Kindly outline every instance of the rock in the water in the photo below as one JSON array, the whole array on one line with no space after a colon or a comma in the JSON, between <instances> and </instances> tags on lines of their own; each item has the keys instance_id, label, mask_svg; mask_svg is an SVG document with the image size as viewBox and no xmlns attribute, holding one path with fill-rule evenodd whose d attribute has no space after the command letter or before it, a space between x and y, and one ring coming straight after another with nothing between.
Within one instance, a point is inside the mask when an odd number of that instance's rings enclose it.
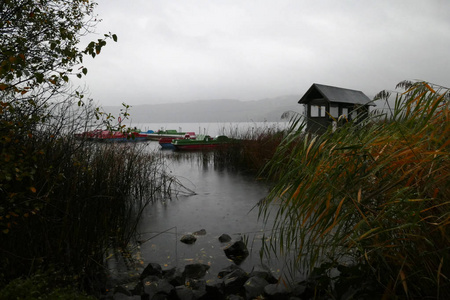
<instances>
[{"instance_id":1,"label":"rock in the water","mask_svg":"<svg viewBox=\"0 0 450 300\"><path fill-rule=\"evenodd\" d=\"M245 300L245 298L239 295L230 295L225 299L230 300Z\"/></svg>"},{"instance_id":2,"label":"rock in the water","mask_svg":"<svg viewBox=\"0 0 450 300\"><path fill-rule=\"evenodd\" d=\"M241 241L237 241L228 247L224 249L225 255L235 263L239 265L241 263L242 263L249 254L249 252L244 242L240 240Z\"/></svg>"},{"instance_id":3,"label":"rock in the water","mask_svg":"<svg viewBox=\"0 0 450 300\"><path fill-rule=\"evenodd\" d=\"M264 294L264 287L269 284L264 278L259 277L255 276L250 278L245 282L244 286L246 294L246 298L249 299L255 299L259 296Z\"/></svg>"},{"instance_id":4,"label":"rock in the water","mask_svg":"<svg viewBox=\"0 0 450 300\"><path fill-rule=\"evenodd\" d=\"M162 269L160 265L156 263L149 263L145 269L143 271L140 276L140 278L141 280L149 276L156 276L160 278L161 278L162 274Z\"/></svg>"},{"instance_id":5,"label":"rock in the water","mask_svg":"<svg viewBox=\"0 0 450 300\"><path fill-rule=\"evenodd\" d=\"M192 264L186 265L184 270L183 275L186 278L199 279L204 277L206 273L206 271L211 267L208 265L198 263L196 264Z\"/></svg>"},{"instance_id":6,"label":"rock in the water","mask_svg":"<svg viewBox=\"0 0 450 300\"><path fill-rule=\"evenodd\" d=\"M174 286L184 285L184 278L182 273L178 268L174 267L172 268L167 270L163 270L163 278L167 280L168 282Z\"/></svg>"},{"instance_id":7,"label":"rock in the water","mask_svg":"<svg viewBox=\"0 0 450 300\"><path fill-rule=\"evenodd\" d=\"M274 284L278 282L278 281L272 274L269 269L262 267L257 266L259 267L254 267L252 271L250 273L250 277L254 277L255 276L260 277L264 279L270 284Z\"/></svg>"},{"instance_id":8,"label":"rock in the water","mask_svg":"<svg viewBox=\"0 0 450 300\"><path fill-rule=\"evenodd\" d=\"M194 232L193 235L206 235L206 230L205 229L201 229L201 230Z\"/></svg>"},{"instance_id":9,"label":"rock in the water","mask_svg":"<svg viewBox=\"0 0 450 300\"><path fill-rule=\"evenodd\" d=\"M223 280L216 278L212 278L214 279L210 279L205 282L205 286L207 294L210 296L210 299L222 299L223 297Z\"/></svg>"},{"instance_id":10,"label":"rock in the water","mask_svg":"<svg viewBox=\"0 0 450 300\"><path fill-rule=\"evenodd\" d=\"M178 299L183 300L195 300L196 298L193 291L189 288L185 286L177 286L176 289L175 293Z\"/></svg>"},{"instance_id":11,"label":"rock in the water","mask_svg":"<svg viewBox=\"0 0 450 300\"><path fill-rule=\"evenodd\" d=\"M282 284L268 284L270 285L266 285L264 289L265 294L267 295L269 299L278 299L282 300L285 299L287 300L289 296L289 293L285 286Z\"/></svg>"},{"instance_id":12,"label":"rock in the water","mask_svg":"<svg viewBox=\"0 0 450 300\"><path fill-rule=\"evenodd\" d=\"M225 243L231 241L231 237L227 234L223 234L218 238L221 243Z\"/></svg>"},{"instance_id":13,"label":"rock in the water","mask_svg":"<svg viewBox=\"0 0 450 300\"><path fill-rule=\"evenodd\" d=\"M231 294L244 293L244 284L249 278L248 274L243 270L240 268L224 276L223 281L223 285L225 293L229 295Z\"/></svg>"},{"instance_id":14,"label":"rock in the water","mask_svg":"<svg viewBox=\"0 0 450 300\"><path fill-rule=\"evenodd\" d=\"M231 265L227 267L222 269L218 274L218 278L222 278L229 274L230 273L238 269L241 270L243 270L240 267L234 264L231 264Z\"/></svg>"},{"instance_id":15,"label":"rock in the water","mask_svg":"<svg viewBox=\"0 0 450 300\"><path fill-rule=\"evenodd\" d=\"M194 235L190 234L186 235L185 235L179 240L182 242L186 244L191 244L195 243L195 242L197 239Z\"/></svg>"}]
</instances>

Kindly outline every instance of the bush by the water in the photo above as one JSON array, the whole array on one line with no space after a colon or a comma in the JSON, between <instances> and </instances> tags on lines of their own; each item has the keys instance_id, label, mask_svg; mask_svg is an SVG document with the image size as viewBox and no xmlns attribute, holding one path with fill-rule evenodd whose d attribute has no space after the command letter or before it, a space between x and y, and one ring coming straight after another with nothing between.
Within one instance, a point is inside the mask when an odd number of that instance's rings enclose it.
<instances>
[{"instance_id":1,"label":"bush by the water","mask_svg":"<svg viewBox=\"0 0 450 300\"><path fill-rule=\"evenodd\" d=\"M69 137L52 138L49 132L47 138L29 137L21 138L10 147L3 145L3 152L12 155L19 149L28 149L18 156L25 158L11 163L18 168L32 170L32 174L26 177L3 178L1 195L3 199L1 207L0 224L2 232L0 237L2 254L0 258L1 278L5 280L51 267L64 270L69 274L76 274L92 281L102 273L105 254L108 247L125 248L132 237L140 215L145 206L165 194L170 193L171 177L166 175L160 161L151 153L146 153L144 148L136 144L96 144L77 141ZM7 174L8 169L3 169L3 174Z\"/></svg>"}]
</instances>

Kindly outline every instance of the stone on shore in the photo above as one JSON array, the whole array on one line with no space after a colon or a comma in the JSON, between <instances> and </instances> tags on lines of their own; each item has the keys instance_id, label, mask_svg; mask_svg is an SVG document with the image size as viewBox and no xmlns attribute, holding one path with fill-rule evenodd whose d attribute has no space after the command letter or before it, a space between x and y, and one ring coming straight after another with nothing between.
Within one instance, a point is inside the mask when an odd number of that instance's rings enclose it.
<instances>
[{"instance_id":1,"label":"stone on shore","mask_svg":"<svg viewBox=\"0 0 450 300\"><path fill-rule=\"evenodd\" d=\"M196 264L192 264L186 265L183 273L182 273L185 278L198 279L203 278L206 274L207 270L209 270L210 266L208 265L198 263Z\"/></svg>"},{"instance_id":2,"label":"stone on shore","mask_svg":"<svg viewBox=\"0 0 450 300\"><path fill-rule=\"evenodd\" d=\"M143 271L140 276L140 278L141 280L149 276L154 276L161 277L162 275L162 269L160 265L156 263L149 263Z\"/></svg>"}]
</instances>

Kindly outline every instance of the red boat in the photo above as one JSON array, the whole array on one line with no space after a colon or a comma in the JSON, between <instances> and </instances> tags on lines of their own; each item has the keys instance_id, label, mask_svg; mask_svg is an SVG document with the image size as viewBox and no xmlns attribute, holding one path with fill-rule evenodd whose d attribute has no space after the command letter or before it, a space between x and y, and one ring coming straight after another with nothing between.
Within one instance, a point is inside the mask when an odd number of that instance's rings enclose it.
<instances>
[{"instance_id":1,"label":"red boat","mask_svg":"<svg viewBox=\"0 0 450 300\"><path fill-rule=\"evenodd\" d=\"M147 140L147 135L134 131L127 133L122 132L118 131L98 130L94 130L92 131L84 132L80 134L75 134L75 138L97 141L124 142L128 142L141 141Z\"/></svg>"}]
</instances>

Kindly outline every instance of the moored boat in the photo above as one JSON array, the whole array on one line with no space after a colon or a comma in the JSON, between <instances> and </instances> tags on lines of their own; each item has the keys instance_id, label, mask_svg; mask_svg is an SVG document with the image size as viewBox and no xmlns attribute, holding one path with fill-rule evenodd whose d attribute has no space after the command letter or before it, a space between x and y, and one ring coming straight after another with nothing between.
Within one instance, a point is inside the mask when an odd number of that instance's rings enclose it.
<instances>
[{"instance_id":1,"label":"moored boat","mask_svg":"<svg viewBox=\"0 0 450 300\"><path fill-rule=\"evenodd\" d=\"M126 132L115 131L103 130L95 130L91 131L84 132L80 134L75 134L75 137L79 139L85 139L95 141L119 142L128 142L143 141L147 140L147 135L141 133L137 131L132 131L128 133Z\"/></svg>"},{"instance_id":2,"label":"moored boat","mask_svg":"<svg viewBox=\"0 0 450 300\"><path fill-rule=\"evenodd\" d=\"M208 149L212 149L228 145L236 140L231 139L226 136L222 135L213 138L208 135L198 135L194 140L189 138L185 139L176 139L172 141L172 143L176 150L191 150Z\"/></svg>"},{"instance_id":3,"label":"moored boat","mask_svg":"<svg viewBox=\"0 0 450 300\"><path fill-rule=\"evenodd\" d=\"M159 145L160 145L162 149L175 149L175 146L171 143L175 140L184 139L194 139L196 138L196 134L193 132L187 132L184 137L174 137L176 138L170 137L163 137L159 139Z\"/></svg>"},{"instance_id":4,"label":"moored boat","mask_svg":"<svg viewBox=\"0 0 450 300\"><path fill-rule=\"evenodd\" d=\"M146 133L148 139L153 140L157 140L158 142L160 138L183 138L187 135L194 135L195 137L195 133L191 132L179 132L176 130L158 130L158 131L151 133Z\"/></svg>"}]
</instances>

